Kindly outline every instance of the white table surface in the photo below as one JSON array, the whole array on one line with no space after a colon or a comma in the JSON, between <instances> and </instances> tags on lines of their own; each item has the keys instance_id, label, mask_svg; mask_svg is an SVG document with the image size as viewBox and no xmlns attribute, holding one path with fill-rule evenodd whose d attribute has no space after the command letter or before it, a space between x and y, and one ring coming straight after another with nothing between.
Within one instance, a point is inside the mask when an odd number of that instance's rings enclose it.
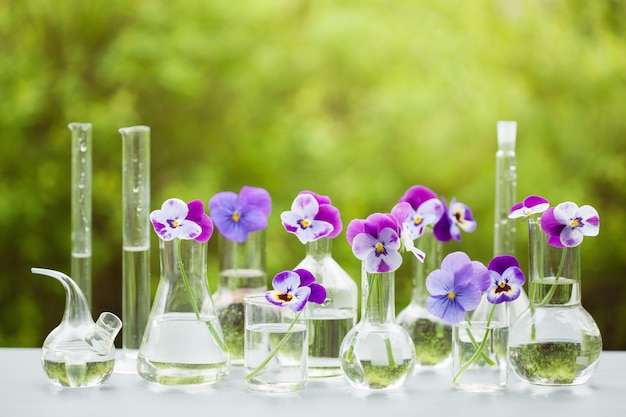
<instances>
[{"instance_id":1,"label":"white table surface","mask_svg":"<svg viewBox=\"0 0 626 417\"><path fill-rule=\"evenodd\" d=\"M587 384L573 387L550 387L534 386L521 381L511 372L508 389L492 393L467 393L452 389L450 385L450 373L446 370L415 373L405 386L395 391L373 392L354 389L342 378L310 380L304 390L288 394L262 394L246 389L241 368L234 367L227 378L215 384L192 389L170 388L147 382L136 375L115 374L103 385L96 388L73 389L56 387L49 383L41 366L39 349L0 348L0 417L29 416L113 416L236 417L278 416L301 417L314 416L333 417L382 416L386 417L407 416L423 417L456 415L460 417L481 416L506 416L597 417L626 416L626 352L604 351L599 366Z\"/></svg>"}]
</instances>

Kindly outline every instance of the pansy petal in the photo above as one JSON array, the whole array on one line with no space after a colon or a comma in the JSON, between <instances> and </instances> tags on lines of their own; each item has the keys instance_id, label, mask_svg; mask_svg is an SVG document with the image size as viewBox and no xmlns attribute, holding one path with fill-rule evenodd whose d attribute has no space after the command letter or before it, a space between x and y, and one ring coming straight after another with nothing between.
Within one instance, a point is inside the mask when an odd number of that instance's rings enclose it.
<instances>
[{"instance_id":1,"label":"pansy petal","mask_svg":"<svg viewBox=\"0 0 626 417\"><path fill-rule=\"evenodd\" d=\"M293 297L289 306L293 311L298 312L302 310L306 304L309 298L311 291L311 287L303 286L305 287L300 287L293 292Z\"/></svg>"},{"instance_id":2,"label":"pansy petal","mask_svg":"<svg viewBox=\"0 0 626 417\"><path fill-rule=\"evenodd\" d=\"M250 206L243 206L241 209L240 218L239 222L242 228L243 228L249 233L265 229L268 224L268 218L259 208Z\"/></svg>"},{"instance_id":3,"label":"pansy petal","mask_svg":"<svg viewBox=\"0 0 626 417\"><path fill-rule=\"evenodd\" d=\"M560 240L561 244L565 247L574 247L579 245L583 240L584 235L579 228L564 227L561 232L560 236Z\"/></svg>"},{"instance_id":4,"label":"pansy petal","mask_svg":"<svg viewBox=\"0 0 626 417\"><path fill-rule=\"evenodd\" d=\"M356 259L365 260L369 254L373 252L377 241L374 237L369 234L365 233L360 233L354 237L352 244L352 253L358 258Z\"/></svg>"},{"instance_id":5,"label":"pansy petal","mask_svg":"<svg viewBox=\"0 0 626 417\"><path fill-rule=\"evenodd\" d=\"M581 232L586 236L597 236L599 233L599 216L595 208L588 205L584 205L579 208L577 213L579 217L583 218L583 224L581 228Z\"/></svg>"},{"instance_id":6,"label":"pansy petal","mask_svg":"<svg viewBox=\"0 0 626 417\"><path fill-rule=\"evenodd\" d=\"M202 233L194 239L200 242L204 242L208 241L211 237L213 232L213 224L211 218L207 215L205 213L197 224L201 227Z\"/></svg>"},{"instance_id":7,"label":"pansy petal","mask_svg":"<svg viewBox=\"0 0 626 417\"><path fill-rule=\"evenodd\" d=\"M502 273L502 278L506 280L510 285L514 285L520 287L524 285L525 281L525 277L523 271L518 267L510 267Z\"/></svg>"},{"instance_id":8,"label":"pansy petal","mask_svg":"<svg viewBox=\"0 0 626 417\"><path fill-rule=\"evenodd\" d=\"M365 232L364 229L365 220L361 219L353 219L348 225L346 232L346 237L350 245L352 245L354 239L357 235Z\"/></svg>"},{"instance_id":9,"label":"pansy petal","mask_svg":"<svg viewBox=\"0 0 626 417\"><path fill-rule=\"evenodd\" d=\"M392 207L391 214L396 218L398 222L402 223L406 221L410 216L413 211L411 205L407 202L401 202Z\"/></svg>"},{"instance_id":10,"label":"pansy petal","mask_svg":"<svg viewBox=\"0 0 626 417\"><path fill-rule=\"evenodd\" d=\"M442 296L431 296L427 298L427 309L435 316L449 323L454 324L462 322L465 318L465 311L456 300L450 298L446 295Z\"/></svg>"},{"instance_id":11,"label":"pansy petal","mask_svg":"<svg viewBox=\"0 0 626 417\"><path fill-rule=\"evenodd\" d=\"M549 201L541 196L535 195L530 195L524 199L523 204L527 209L532 209L533 213L538 213L546 210L549 206Z\"/></svg>"},{"instance_id":12,"label":"pansy petal","mask_svg":"<svg viewBox=\"0 0 626 417\"><path fill-rule=\"evenodd\" d=\"M305 218L310 219L314 219L317 214L319 210L319 205L316 199L312 195L308 194L301 194L296 197L292 203L291 210L296 213L301 214Z\"/></svg>"},{"instance_id":13,"label":"pansy petal","mask_svg":"<svg viewBox=\"0 0 626 417\"><path fill-rule=\"evenodd\" d=\"M415 211L426 201L433 198L437 198L437 195L433 191L426 187L421 185L417 185L410 187L400 199L399 202L408 202Z\"/></svg>"},{"instance_id":14,"label":"pansy petal","mask_svg":"<svg viewBox=\"0 0 626 417\"><path fill-rule=\"evenodd\" d=\"M189 209L187 205L184 201L177 198L171 198L167 200L162 204L161 210L165 212L169 215L173 217L182 219L186 218Z\"/></svg>"},{"instance_id":15,"label":"pansy petal","mask_svg":"<svg viewBox=\"0 0 626 417\"><path fill-rule=\"evenodd\" d=\"M227 212L232 213L238 209L238 204L239 198L236 193L229 191L223 191L225 192L220 192L211 197L209 201L209 209L211 216L215 216L215 211L220 209L220 212L226 211Z\"/></svg>"},{"instance_id":16,"label":"pansy petal","mask_svg":"<svg viewBox=\"0 0 626 417\"><path fill-rule=\"evenodd\" d=\"M434 224L439 221L444 214L445 209L441 201L437 198L433 198L426 201L418 208L417 212L423 217L426 224Z\"/></svg>"},{"instance_id":17,"label":"pansy petal","mask_svg":"<svg viewBox=\"0 0 626 417\"><path fill-rule=\"evenodd\" d=\"M469 284L469 285L462 286L455 288L454 292L455 296L455 301L458 302L465 311L471 311L478 307L481 301L482 297L482 291L473 285Z\"/></svg>"},{"instance_id":18,"label":"pansy petal","mask_svg":"<svg viewBox=\"0 0 626 417\"><path fill-rule=\"evenodd\" d=\"M502 256L497 256L492 259L488 265L487 269L495 271L501 275L509 268L513 266L519 267L519 263L517 259L513 256L509 255L500 255Z\"/></svg>"},{"instance_id":19,"label":"pansy petal","mask_svg":"<svg viewBox=\"0 0 626 417\"><path fill-rule=\"evenodd\" d=\"M554 212L555 208L550 208L544 212L541 217L540 220L541 229L547 234L552 237L555 236L560 236L561 231L566 224L562 223L555 217Z\"/></svg>"},{"instance_id":20,"label":"pansy petal","mask_svg":"<svg viewBox=\"0 0 626 417\"><path fill-rule=\"evenodd\" d=\"M489 288L490 280L488 270L481 262L477 261L472 261L472 266L473 272L472 283L478 287L481 292L485 291Z\"/></svg>"},{"instance_id":21,"label":"pansy petal","mask_svg":"<svg viewBox=\"0 0 626 417\"><path fill-rule=\"evenodd\" d=\"M296 269L292 272L294 272L299 275L300 279L300 283L299 286L309 286L315 281L315 277L309 270L305 269Z\"/></svg>"},{"instance_id":22,"label":"pansy petal","mask_svg":"<svg viewBox=\"0 0 626 417\"><path fill-rule=\"evenodd\" d=\"M294 291L300 286L300 276L296 273L292 271L287 270L279 273L273 278L272 282L272 286L275 290L285 294L290 293Z\"/></svg>"},{"instance_id":23,"label":"pansy petal","mask_svg":"<svg viewBox=\"0 0 626 417\"><path fill-rule=\"evenodd\" d=\"M301 191L297 194L310 194L315 198L319 205L328 204L328 205L332 204L331 199L327 196L320 195L312 191L306 190Z\"/></svg>"},{"instance_id":24,"label":"pansy petal","mask_svg":"<svg viewBox=\"0 0 626 417\"><path fill-rule=\"evenodd\" d=\"M396 251L400 249L401 242L400 241L400 237L397 232L393 229L389 228L385 228L379 233L378 237L378 241L384 244L386 250L396 250Z\"/></svg>"},{"instance_id":25,"label":"pansy petal","mask_svg":"<svg viewBox=\"0 0 626 417\"><path fill-rule=\"evenodd\" d=\"M239 204L243 207L255 206L265 217L269 217L271 215L272 205L271 197L268 191L260 187L244 186L241 190L239 196Z\"/></svg>"},{"instance_id":26,"label":"pansy petal","mask_svg":"<svg viewBox=\"0 0 626 417\"><path fill-rule=\"evenodd\" d=\"M179 226L174 229L176 236L181 239L194 239L202 234L202 229L200 225L194 222L187 220L181 220Z\"/></svg>"},{"instance_id":27,"label":"pansy petal","mask_svg":"<svg viewBox=\"0 0 626 417\"><path fill-rule=\"evenodd\" d=\"M469 256L465 252L457 251L449 254L443 259L441 265L441 269L448 271L454 274L456 272L471 262Z\"/></svg>"},{"instance_id":28,"label":"pansy petal","mask_svg":"<svg viewBox=\"0 0 626 417\"><path fill-rule=\"evenodd\" d=\"M313 302L319 304L324 304L327 294L326 289L321 285L313 283L309 287L311 291L307 302Z\"/></svg>"},{"instance_id":29,"label":"pansy petal","mask_svg":"<svg viewBox=\"0 0 626 417\"><path fill-rule=\"evenodd\" d=\"M397 250L389 250L386 254L382 255L375 255L373 251L365 260L365 265L367 272L374 273L380 273L391 272L397 270L400 266L402 262L402 257Z\"/></svg>"},{"instance_id":30,"label":"pansy petal","mask_svg":"<svg viewBox=\"0 0 626 417\"><path fill-rule=\"evenodd\" d=\"M454 275L446 270L438 269L431 272L427 277L425 281L426 287L429 293L433 295L445 295L452 291L454 287Z\"/></svg>"},{"instance_id":31,"label":"pansy petal","mask_svg":"<svg viewBox=\"0 0 626 417\"><path fill-rule=\"evenodd\" d=\"M578 206L572 202L564 202L557 205L554 209L553 215L557 221L563 225L567 225L570 223L570 219L575 218L578 210Z\"/></svg>"},{"instance_id":32,"label":"pansy petal","mask_svg":"<svg viewBox=\"0 0 626 417\"><path fill-rule=\"evenodd\" d=\"M326 237L331 238L335 238L341 233L342 229L342 223L339 210L335 207L329 204L320 204L318 213L315 217L315 220L322 221L326 222L332 225L333 229L331 233Z\"/></svg>"},{"instance_id":33,"label":"pansy petal","mask_svg":"<svg viewBox=\"0 0 626 417\"><path fill-rule=\"evenodd\" d=\"M187 203L188 209L188 213L186 219L194 222L199 223L202 219L205 214L204 211L204 203L200 200L194 200Z\"/></svg>"}]
</instances>

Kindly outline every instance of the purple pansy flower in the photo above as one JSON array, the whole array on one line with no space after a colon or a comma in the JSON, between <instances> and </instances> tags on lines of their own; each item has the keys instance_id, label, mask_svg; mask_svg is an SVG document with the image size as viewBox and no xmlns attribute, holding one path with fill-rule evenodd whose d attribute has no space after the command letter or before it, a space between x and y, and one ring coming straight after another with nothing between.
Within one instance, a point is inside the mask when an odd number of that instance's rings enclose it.
<instances>
[{"instance_id":1,"label":"purple pansy flower","mask_svg":"<svg viewBox=\"0 0 626 417\"><path fill-rule=\"evenodd\" d=\"M494 257L488 266L490 278L490 285L487 291L487 300L493 304L499 304L503 302L509 302L513 301L519 297L525 280L524 274L519 267L519 263L515 257L508 255Z\"/></svg>"},{"instance_id":2,"label":"purple pansy flower","mask_svg":"<svg viewBox=\"0 0 626 417\"><path fill-rule=\"evenodd\" d=\"M185 239L194 239L200 242L205 242L209 240L213 231L213 224L209 216L204 213L204 204L199 200L193 200L187 204L184 201L177 198L170 198L164 202L160 210L155 210L150 213L150 219L154 229L161 239L165 241L169 241L176 238Z\"/></svg>"},{"instance_id":3,"label":"purple pansy flower","mask_svg":"<svg viewBox=\"0 0 626 417\"><path fill-rule=\"evenodd\" d=\"M297 269L293 271L288 270L279 273L272 279L272 285L274 289L266 292L265 297L268 302L281 307L287 306L295 312L301 311L305 306L307 302L313 302L319 304L324 304L326 297L326 289L321 285L314 283L315 278L311 272L305 269Z\"/></svg>"},{"instance_id":4,"label":"purple pansy flower","mask_svg":"<svg viewBox=\"0 0 626 417\"><path fill-rule=\"evenodd\" d=\"M473 232L476 228L476 222L469 207L462 203L456 201L454 197L451 200L449 208L446 208L445 200L442 196L441 202L442 201L444 208L444 214L441 218L435 225L433 229L435 237L440 241L446 242L453 238L459 242L461 239L460 230L467 232Z\"/></svg>"},{"instance_id":5,"label":"purple pansy flower","mask_svg":"<svg viewBox=\"0 0 626 417\"><path fill-rule=\"evenodd\" d=\"M288 232L294 233L303 244L314 241L323 237L333 238L338 236L342 229L342 224L339 211L336 207L332 206L330 198L326 196L322 196L310 191L301 191L294 200L291 207L291 211L284 211L280 216L283 225Z\"/></svg>"},{"instance_id":6,"label":"purple pansy flower","mask_svg":"<svg viewBox=\"0 0 626 417\"><path fill-rule=\"evenodd\" d=\"M433 191L421 185L417 185L409 188L398 202L406 202L410 204L411 210L408 216L403 222L408 225L411 233L412 239L416 239L421 236L428 225L434 225L440 220L444 212L444 206Z\"/></svg>"},{"instance_id":7,"label":"purple pansy flower","mask_svg":"<svg viewBox=\"0 0 626 417\"><path fill-rule=\"evenodd\" d=\"M265 229L268 223L268 218L271 214L272 204L270 195L265 189L256 187L244 186L241 190L239 195L231 191L217 193L209 201L209 207L211 215L216 227L223 236L232 241L239 242L243 242L247 240L249 233Z\"/></svg>"},{"instance_id":8,"label":"purple pansy flower","mask_svg":"<svg viewBox=\"0 0 626 417\"><path fill-rule=\"evenodd\" d=\"M511 207L509 216L507 217L512 218L527 217L533 214L541 213L548 209L549 205L548 200L540 196L532 195L527 197L521 202L516 203Z\"/></svg>"},{"instance_id":9,"label":"purple pansy flower","mask_svg":"<svg viewBox=\"0 0 626 417\"><path fill-rule=\"evenodd\" d=\"M594 207L587 205L579 207L574 202L564 202L553 208L549 208L541 217L541 227L544 232L548 234L548 244L557 248L572 247L578 246L582 241L584 236L595 236L599 234L599 215Z\"/></svg>"},{"instance_id":10,"label":"purple pansy flower","mask_svg":"<svg viewBox=\"0 0 626 417\"><path fill-rule=\"evenodd\" d=\"M441 269L435 270L429 274L426 280L426 286L430 294L427 300L427 309L435 316L447 322L454 324L465 320L465 312L473 310L480 304L482 293L488 289L490 284L490 276L486 267L478 261L472 261L464 252L453 252L445 257L441 265Z\"/></svg>"},{"instance_id":11,"label":"purple pansy flower","mask_svg":"<svg viewBox=\"0 0 626 417\"><path fill-rule=\"evenodd\" d=\"M352 250L355 256L364 262L366 271L370 273L379 273L395 271L402 264L402 257L399 252L401 245L400 237L402 231L401 226L395 217L390 214L375 213L369 216L366 220L356 219L350 222L346 234L349 242L352 246Z\"/></svg>"}]
</instances>

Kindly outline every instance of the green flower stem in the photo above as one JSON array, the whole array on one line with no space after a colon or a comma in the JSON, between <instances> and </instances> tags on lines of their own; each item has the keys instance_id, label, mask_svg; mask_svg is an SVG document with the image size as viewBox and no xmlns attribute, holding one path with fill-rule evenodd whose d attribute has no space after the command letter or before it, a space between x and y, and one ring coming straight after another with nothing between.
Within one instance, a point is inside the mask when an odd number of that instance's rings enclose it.
<instances>
[{"instance_id":1,"label":"green flower stem","mask_svg":"<svg viewBox=\"0 0 626 417\"><path fill-rule=\"evenodd\" d=\"M465 328L466 332L470 339L475 349L478 349L479 345L469 328ZM484 352L483 353L482 348L479 350L484 361L490 366L491 366L495 365L495 361L494 363ZM466 312L466 320L471 327L471 320L468 312ZM494 314L495 306L496 305L494 305L490 314L489 319L490 320L491 320L491 316ZM488 321L487 326L490 325Z\"/></svg>"},{"instance_id":2,"label":"green flower stem","mask_svg":"<svg viewBox=\"0 0 626 417\"><path fill-rule=\"evenodd\" d=\"M245 376L245 379L248 380L252 378L262 371L263 369L285 344L288 340L291 335L291 331L294 326L304 310L304 309L298 312L288 327L285 335L265 359L251 372Z\"/></svg>"},{"instance_id":3,"label":"green flower stem","mask_svg":"<svg viewBox=\"0 0 626 417\"><path fill-rule=\"evenodd\" d=\"M382 289L382 275L377 281L378 288L379 304L379 315L381 324L383 324L385 315L384 306L385 306L384 299L384 295ZM396 368L397 366L393 354L391 343L389 337L385 337L385 343L388 360L388 362L391 368Z\"/></svg>"},{"instance_id":4,"label":"green flower stem","mask_svg":"<svg viewBox=\"0 0 626 417\"><path fill-rule=\"evenodd\" d=\"M187 289L188 295L198 321L202 321L200 315L199 310L196 304L195 296L187 278L182 259L181 248L181 244L182 240L178 238L177 245L177 251L179 267L184 283ZM220 347L224 352L228 352L228 349L212 322L210 321L205 322L209 330Z\"/></svg>"},{"instance_id":5,"label":"green flower stem","mask_svg":"<svg viewBox=\"0 0 626 417\"><path fill-rule=\"evenodd\" d=\"M458 379L481 354L484 358L485 354L483 351L484 347L486 344L489 334L489 327L493 316L495 312L496 305L494 304L489 315L486 325L485 333L482 340L480 344L472 356L462 367L457 373L454 377L452 382L455 383ZM493 361L490 361L490 366L494 365Z\"/></svg>"},{"instance_id":6,"label":"green flower stem","mask_svg":"<svg viewBox=\"0 0 626 417\"><path fill-rule=\"evenodd\" d=\"M551 285L550 289L541 301L535 305L533 301L535 293L535 288L536 284L532 281L530 290L531 300L531 321L532 319L531 328L531 341L534 341L536 337L536 325L534 319L534 311L535 307L541 307L547 304L554 294L556 290L557 286L555 284ZM562 273L564 266L567 254L567 248L564 248L556 275L554 281L558 281Z\"/></svg>"}]
</instances>

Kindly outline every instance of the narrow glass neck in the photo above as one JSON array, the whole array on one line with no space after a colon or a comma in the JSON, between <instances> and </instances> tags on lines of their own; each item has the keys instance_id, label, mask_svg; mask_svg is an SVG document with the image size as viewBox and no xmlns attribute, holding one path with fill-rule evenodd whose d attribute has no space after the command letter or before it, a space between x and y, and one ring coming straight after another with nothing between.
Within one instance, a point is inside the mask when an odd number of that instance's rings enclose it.
<instances>
[{"instance_id":1,"label":"narrow glass neck","mask_svg":"<svg viewBox=\"0 0 626 417\"><path fill-rule=\"evenodd\" d=\"M170 281L178 281L182 279L182 267L186 277L190 284L208 286L206 278L207 254L207 243L194 240L182 240L177 238L170 241L166 241L160 240L160 262L162 279Z\"/></svg>"},{"instance_id":2,"label":"narrow glass neck","mask_svg":"<svg viewBox=\"0 0 626 417\"><path fill-rule=\"evenodd\" d=\"M332 239L326 238L321 238L311 242L306 243L306 255L311 257L315 259L321 259L327 256L331 256L332 243Z\"/></svg>"},{"instance_id":3,"label":"narrow glass neck","mask_svg":"<svg viewBox=\"0 0 626 417\"><path fill-rule=\"evenodd\" d=\"M558 248L547 244L548 236L541 228L539 220L532 218L529 222L529 247L530 293L531 303L536 306L551 305L570 305L580 303L581 299L580 286L581 281L580 270L580 247Z\"/></svg>"},{"instance_id":4,"label":"narrow glass neck","mask_svg":"<svg viewBox=\"0 0 626 417\"><path fill-rule=\"evenodd\" d=\"M249 234L247 239L243 242L237 242L230 240L219 234L218 242L219 262L219 270L222 271L232 270L236 271L241 270L258 270L265 271L266 267L266 234L265 230L260 230Z\"/></svg>"},{"instance_id":5,"label":"narrow glass neck","mask_svg":"<svg viewBox=\"0 0 626 417\"><path fill-rule=\"evenodd\" d=\"M415 256L411 255L412 261L412 295L411 302L424 306L429 295L426 289L425 282L428 275L434 270L440 268L443 251L443 244L435 238L434 234L431 228L427 228L417 241L416 239L415 246L426 253L424 262L420 262Z\"/></svg>"},{"instance_id":6,"label":"narrow glass neck","mask_svg":"<svg viewBox=\"0 0 626 417\"><path fill-rule=\"evenodd\" d=\"M362 302L361 317L363 322L370 322L374 324L381 324L395 321L395 294L394 290L395 272L379 273L370 273L366 272L363 266L361 290L362 288Z\"/></svg>"}]
</instances>

